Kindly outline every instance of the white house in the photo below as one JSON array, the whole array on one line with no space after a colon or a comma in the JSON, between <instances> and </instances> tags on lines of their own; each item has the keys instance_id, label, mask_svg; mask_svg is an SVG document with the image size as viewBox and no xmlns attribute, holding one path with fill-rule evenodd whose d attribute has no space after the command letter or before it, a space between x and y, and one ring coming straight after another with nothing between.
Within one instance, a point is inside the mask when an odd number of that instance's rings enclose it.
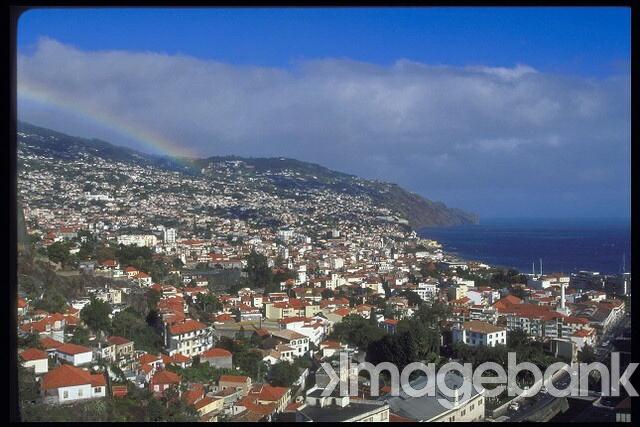
<instances>
[{"instance_id":1,"label":"white house","mask_svg":"<svg viewBox=\"0 0 640 427\"><path fill-rule=\"evenodd\" d=\"M330 321L322 317L315 316L313 318L297 317L288 318L279 320L280 328L286 330L291 330L308 337L310 342L317 346L323 341L330 328Z\"/></svg>"},{"instance_id":2,"label":"white house","mask_svg":"<svg viewBox=\"0 0 640 427\"><path fill-rule=\"evenodd\" d=\"M281 340L286 344L293 349L292 357L301 357L309 351L310 346L308 337L297 332L292 330L279 330L277 331L272 331L272 336Z\"/></svg>"},{"instance_id":3,"label":"white house","mask_svg":"<svg viewBox=\"0 0 640 427\"><path fill-rule=\"evenodd\" d=\"M22 365L27 368L33 368L36 375L48 372L48 356L46 352L35 348L30 348L20 353L20 358L22 361Z\"/></svg>"},{"instance_id":4,"label":"white house","mask_svg":"<svg viewBox=\"0 0 640 427\"><path fill-rule=\"evenodd\" d=\"M498 344L506 345L507 341L506 328L493 325L489 323L476 320L465 322L460 326L453 329L453 343L462 342L471 346L477 346L482 345L492 347Z\"/></svg>"},{"instance_id":5,"label":"white house","mask_svg":"<svg viewBox=\"0 0 640 427\"><path fill-rule=\"evenodd\" d=\"M93 398L101 398L106 396L106 380L103 373L93 374L83 369L68 365L61 365L45 375L42 382L41 389L41 394L45 403L64 403Z\"/></svg>"},{"instance_id":6,"label":"white house","mask_svg":"<svg viewBox=\"0 0 640 427\"><path fill-rule=\"evenodd\" d=\"M83 346L70 343L66 343L59 347L55 351L56 357L60 360L66 361L74 366L78 366L92 362L93 358L93 353L92 349Z\"/></svg>"}]
</instances>

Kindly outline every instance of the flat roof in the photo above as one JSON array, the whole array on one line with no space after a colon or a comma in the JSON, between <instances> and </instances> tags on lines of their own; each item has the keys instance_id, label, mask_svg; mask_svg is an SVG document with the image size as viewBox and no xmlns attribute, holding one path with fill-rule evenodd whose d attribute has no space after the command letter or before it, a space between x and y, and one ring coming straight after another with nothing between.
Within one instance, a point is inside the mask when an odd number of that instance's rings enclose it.
<instances>
[{"instance_id":1,"label":"flat roof","mask_svg":"<svg viewBox=\"0 0 640 427\"><path fill-rule=\"evenodd\" d=\"M431 389L436 388L435 395L431 396L426 395L419 397L410 397L402 389L399 396L393 396L387 395L378 399L388 401L391 411L403 417L418 421L427 421L443 414L451 410L440 403L438 399L446 399L453 403L453 397L445 396L436 385L436 380L433 385L429 387ZM452 372L448 372L444 379L446 385L451 389L461 389L463 383L469 383L471 390L471 399L475 397L479 394L469 380L465 380L459 375ZM410 383L415 390L419 390L425 387L428 381L426 376L421 376ZM460 390L460 399L464 395Z\"/></svg>"},{"instance_id":2,"label":"flat roof","mask_svg":"<svg viewBox=\"0 0 640 427\"><path fill-rule=\"evenodd\" d=\"M360 415L363 415L370 412L383 409L388 405L384 402L373 401L368 403L356 402L350 402L348 406L342 407L334 404L321 407L309 405L299 410L303 415L315 422L343 422Z\"/></svg>"}]
</instances>

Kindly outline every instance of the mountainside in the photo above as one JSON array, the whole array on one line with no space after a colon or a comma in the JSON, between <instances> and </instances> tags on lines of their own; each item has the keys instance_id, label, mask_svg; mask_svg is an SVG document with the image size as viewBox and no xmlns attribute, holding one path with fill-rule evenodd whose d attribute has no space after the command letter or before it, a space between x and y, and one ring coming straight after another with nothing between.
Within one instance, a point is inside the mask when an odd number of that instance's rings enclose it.
<instances>
[{"instance_id":1,"label":"mountainside","mask_svg":"<svg viewBox=\"0 0 640 427\"><path fill-rule=\"evenodd\" d=\"M406 220L413 229L429 226L443 226L478 223L478 216L454 208L450 208L439 202L434 202L403 189L396 184L367 180L351 175L331 170L319 165L288 158L243 158L235 156L220 156L201 159L179 159L166 156L157 156L118 146L100 140L75 137L25 123L18 122L18 150L27 155L66 161L86 160L94 157L109 162L120 162L155 168L209 180L212 184L230 178L264 191L296 198L310 191L326 190L341 194L370 199L374 205L388 211L388 220Z\"/></svg>"}]
</instances>

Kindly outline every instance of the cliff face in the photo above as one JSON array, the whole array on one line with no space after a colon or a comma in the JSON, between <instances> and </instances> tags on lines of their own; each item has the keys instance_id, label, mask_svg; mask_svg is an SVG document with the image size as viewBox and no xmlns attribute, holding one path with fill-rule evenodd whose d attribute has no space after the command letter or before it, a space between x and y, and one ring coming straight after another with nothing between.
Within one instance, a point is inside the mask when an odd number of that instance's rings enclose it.
<instances>
[{"instance_id":1,"label":"cliff face","mask_svg":"<svg viewBox=\"0 0 640 427\"><path fill-rule=\"evenodd\" d=\"M357 195L371 198L378 206L386 208L391 216L408 221L408 225L415 229L430 226L446 226L478 223L479 216L426 199L419 195L407 191L395 184L363 179L355 176L332 170L317 164L286 158L243 158L235 156L213 157L198 159L180 159L164 156L155 156L94 139L87 139L75 137L25 123L18 123L18 149L27 149L30 153L64 159L76 159L80 157L93 156L112 161L131 162L146 166L177 171L189 175L210 176L214 179L215 174L221 172L214 166L229 162L236 162L243 166L238 168L225 168L224 173L241 180L256 173L269 176L269 187L264 189L276 192L283 189L307 191L313 189L320 189L346 194Z\"/></svg>"}]
</instances>

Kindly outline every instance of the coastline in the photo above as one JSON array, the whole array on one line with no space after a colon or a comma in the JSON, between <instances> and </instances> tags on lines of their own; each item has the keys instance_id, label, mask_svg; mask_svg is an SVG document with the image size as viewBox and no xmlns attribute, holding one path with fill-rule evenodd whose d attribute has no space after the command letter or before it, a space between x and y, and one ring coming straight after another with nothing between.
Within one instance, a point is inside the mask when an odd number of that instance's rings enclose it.
<instances>
[{"instance_id":1,"label":"coastline","mask_svg":"<svg viewBox=\"0 0 640 427\"><path fill-rule=\"evenodd\" d=\"M631 264L630 220L624 219L533 219L511 219L486 219L479 225L466 225L443 228L425 227L416 231L419 237L434 240L442 245L443 255L467 261L478 261L499 268L513 269L524 275L539 271L539 260L543 259L543 272L555 272L569 274L581 271L594 271L608 275L621 274L623 263L628 271Z\"/></svg>"}]
</instances>

